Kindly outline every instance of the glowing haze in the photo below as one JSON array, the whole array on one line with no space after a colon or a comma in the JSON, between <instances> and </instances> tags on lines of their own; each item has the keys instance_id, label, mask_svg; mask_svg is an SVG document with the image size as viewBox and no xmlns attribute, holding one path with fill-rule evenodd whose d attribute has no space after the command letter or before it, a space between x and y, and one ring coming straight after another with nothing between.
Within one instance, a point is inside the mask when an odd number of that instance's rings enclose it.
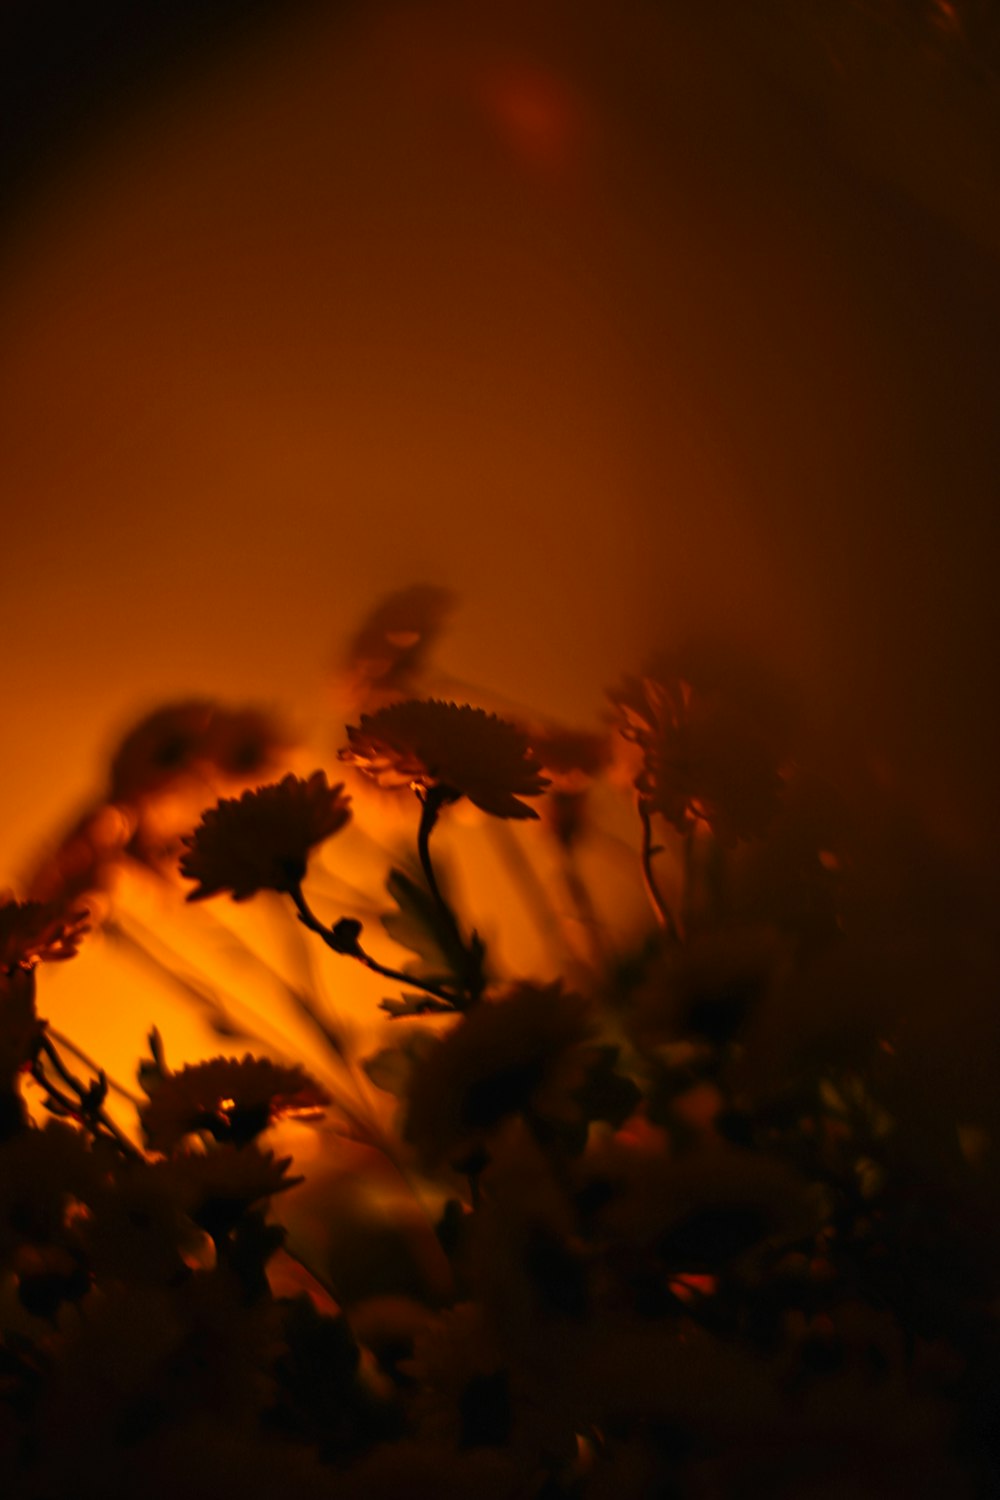
<instances>
[{"instance_id":1,"label":"glowing haze","mask_svg":"<svg viewBox=\"0 0 1000 1500\"><path fill-rule=\"evenodd\" d=\"M832 735L859 731L966 846L978 847L997 810L995 479L998 469L997 200L985 175L992 102L900 35L881 94L855 8L823 36L778 7L429 3L298 13L141 110L32 204L7 242L0 396L4 473L4 680L10 716L1 754L5 875L16 878L35 844L99 779L102 752L136 711L193 691L319 709L329 653L380 593L419 579L454 587L465 601L445 657L452 672L568 716L592 713L604 685L660 640L704 630L745 640L802 683Z\"/></svg>"}]
</instances>

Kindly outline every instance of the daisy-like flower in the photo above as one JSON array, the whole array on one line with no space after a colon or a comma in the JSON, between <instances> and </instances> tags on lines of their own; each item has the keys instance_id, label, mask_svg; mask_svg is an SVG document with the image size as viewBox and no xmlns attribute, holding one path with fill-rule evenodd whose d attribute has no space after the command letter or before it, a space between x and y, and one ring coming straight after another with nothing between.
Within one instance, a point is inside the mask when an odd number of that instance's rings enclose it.
<instances>
[{"instance_id":1,"label":"daisy-like flower","mask_svg":"<svg viewBox=\"0 0 1000 1500\"><path fill-rule=\"evenodd\" d=\"M204 1131L218 1139L240 1145L251 1141L277 1118L285 1116L313 1116L331 1102L328 1093L298 1066L288 1067L247 1055L241 1059L220 1057L187 1066L151 1082L149 1102L139 1111L149 1148L167 1154L187 1136Z\"/></svg>"},{"instance_id":2,"label":"daisy-like flower","mask_svg":"<svg viewBox=\"0 0 1000 1500\"><path fill-rule=\"evenodd\" d=\"M573 1090L582 1083L592 1025L586 1006L579 996L562 992L556 984L545 989L523 983L504 999L478 1004L415 1065L409 1087L405 1133L430 1165L471 1152L506 1118L529 1110L551 1118L574 1118Z\"/></svg>"},{"instance_id":3,"label":"daisy-like flower","mask_svg":"<svg viewBox=\"0 0 1000 1500\"><path fill-rule=\"evenodd\" d=\"M88 913L82 911L70 912L56 902L20 901L8 896L0 905L0 970L9 973L18 967L29 967L40 961L62 961L74 956L84 935L89 929Z\"/></svg>"},{"instance_id":4,"label":"daisy-like flower","mask_svg":"<svg viewBox=\"0 0 1000 1500\"><path fill-rule=\"evenodd\" d=\"M343 792L343 783L330 787L323 771L316 771L306 780L289 773L281 782L248 791L238 798L223 799L203 814L199 826L182 840L188 849L179 862L182 875L198 883L187 900L199 900L227 890L239 902L263 890L292 892L303 880L310 851L345 826L350 816L349 798Z\"/></svg>"},{"instance_id":5,"label":"daisy-like flower","mask_svg":"<svg viewBox=\"0 0 1000 1500\"><path fill-rule=\"evenodd\" d=\"M727 845L762 835L777 812L784 783L781 771L782 755L773 738L745 705L710 680L697 686L669 664L639 679L631 678L609 695L618 712L620 734L637 745L643 759L634 783L648 811L659 813L683 833L699 822L709 825L720 842Z\"/></svg>"},{"instance_id":6,"label":"daisy-like flower","mask_svg":"<svg viewBox=\"0 0 1000 1500\"><path fill-rule=\"evenodd\" d=\"M531 750L527 734L519 727L479 708L431 699L394 703L361 718L359 727L348 726L349 746L339 752L342 760L355 764L381 786L390 788L411 787L425 791L435 789L442 801L454 801L463 795L485 812L501 818L535 818L538 814L519 799L539 795L548 785Z\"/></svg>"}]
</instances>

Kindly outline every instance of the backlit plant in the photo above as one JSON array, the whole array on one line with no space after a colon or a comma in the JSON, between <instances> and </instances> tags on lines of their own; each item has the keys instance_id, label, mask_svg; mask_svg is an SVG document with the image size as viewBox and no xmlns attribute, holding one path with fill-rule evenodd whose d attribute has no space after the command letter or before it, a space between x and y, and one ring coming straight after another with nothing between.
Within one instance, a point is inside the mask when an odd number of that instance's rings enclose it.
<instances>
[{"instance_id":1,"label":"backlit plant","mask_svg":"<svg viewBox=\"0 0 1000 1500\"><path fill-rule=\"evenodd\" d=\"M416 589L382 603L356 635L346 675L355 708L317 768L286 769L290 740L261 714L191 700L155 711L124 737L104 795L35 871L27 899L0 903L0 1452L7 1493L36 1500L83 1496L398 1496L559 1499L985 1494L997 1477L992 1402L1000 1380L993 1097L928 1097L919 1046L920 996L892 988L900 933L880 926L885 851L866 790L839 788L809 763L792 716L752 677L675 652L612 690L603 717L581 730L421 692L446 596ZM81 944L141 943L115 882L130 861L208 921L213 902L271 903L327 966L340 1008L305 986L285 989L313 1044L302 1056L268 1045L209 985L183 978L224 1044L223 1054L177 1066L155 1025L133 1091L45 1019L45 964L73 958ZM544 973L520 972L502 938L514 908L461 875L476 820L491 831L547 960ZM392 843L409 809L408 847L392 847L364 917L337 907L323 870L349 877L348 839L394 797ZM348 991L357 965L384 986L364 1029ZM307 1125L317 1133L300 1171L289 1151ZM322 1230L304 1243L294 1203Z\"/></svg>"}]
</instances>

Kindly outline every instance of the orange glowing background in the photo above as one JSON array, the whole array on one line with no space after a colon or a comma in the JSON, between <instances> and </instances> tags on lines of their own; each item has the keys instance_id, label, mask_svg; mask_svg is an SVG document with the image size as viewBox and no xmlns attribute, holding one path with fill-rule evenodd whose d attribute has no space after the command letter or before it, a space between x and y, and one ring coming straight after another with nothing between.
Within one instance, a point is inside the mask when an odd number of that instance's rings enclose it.
<instances>
[{"instance_id":1,"label":"orange glowing background","mask_svg":"<svg viewBox=\"0 0 1000 1500\"><path fill-rule=\"evenodd\" d=\"M737 637L799 683L833 753L861 741L964 855L990 865L997 824L996 476L1000 469L1000 209L995 182L996 91L958 52L931 53L902 26L874 31L869 7L623 3L370 3L291 9L141 100L36 188L5 240L0 366L4 579L3 877L16 882L37 847L100 783L102 755L133 716L165 699L199 693L280 706L320 746L338 743L324 676L336 647L379 594L419 579L454 587L464 604L444 654L449 672L576 721L597 711L604 686L657 642L704 630ZM48 1010L125 1072L152 1016L127 965L108 980L95 954L52 978ZM194 1020L168 1011L176 1055L207 1045Z\"/></svg>"}]
</instances>

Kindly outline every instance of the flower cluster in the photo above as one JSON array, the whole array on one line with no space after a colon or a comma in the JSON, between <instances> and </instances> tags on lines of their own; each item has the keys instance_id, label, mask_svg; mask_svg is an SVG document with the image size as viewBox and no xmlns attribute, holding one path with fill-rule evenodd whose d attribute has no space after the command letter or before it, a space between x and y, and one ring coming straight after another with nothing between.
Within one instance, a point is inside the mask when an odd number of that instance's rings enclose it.
<instances>
[{"instance_id":1,"label":"flower cluster","mask_svg":"<svg viewBox=\"0 0 1000 1500\"><path fill-rule=\"evenodd\" d=\"M156 1028L134 1092L35 1011L49 961L74 958L88 922L74 900L0 901L0 1465L12 1496L294 1495L303 1500L695 1497L991 1494L1000 1487L993 1395L1000 1386L1000 1213L994 986L943 856L912 811L806 764L784 708L753 676L711 658L666 658L614 691L615 725L564 731L417 694L448 602L441 590L410 590L374 610L347 652L353 713L341 759L382 786L412 788L412 851L388 850L375 887L353 863L354 838L337 839L321 873L309 861L353 816L343 782L271 773L266 720L190 700L147 717L117 750L110 779L129 841L165 785L196 784L209 760L261 783L220 800L205 780L177 861L192 907L169 878L154 886L173 931L193 937L175 971L158 930L144 937L121 890L108 896L130 951L195 1002L228 1053L170 1068ZM84 881L87 857L123 846L107 806L78 823L72 879ZM435 837L459 798L522 829L477 824ZM214 924L200 901L275 896ZM225 942L228 971L218 983L205 956ZM366 856L388 841L376 822ZM977 1025L962 1032L965 991Z\"/></svg>"}]
</instances>

